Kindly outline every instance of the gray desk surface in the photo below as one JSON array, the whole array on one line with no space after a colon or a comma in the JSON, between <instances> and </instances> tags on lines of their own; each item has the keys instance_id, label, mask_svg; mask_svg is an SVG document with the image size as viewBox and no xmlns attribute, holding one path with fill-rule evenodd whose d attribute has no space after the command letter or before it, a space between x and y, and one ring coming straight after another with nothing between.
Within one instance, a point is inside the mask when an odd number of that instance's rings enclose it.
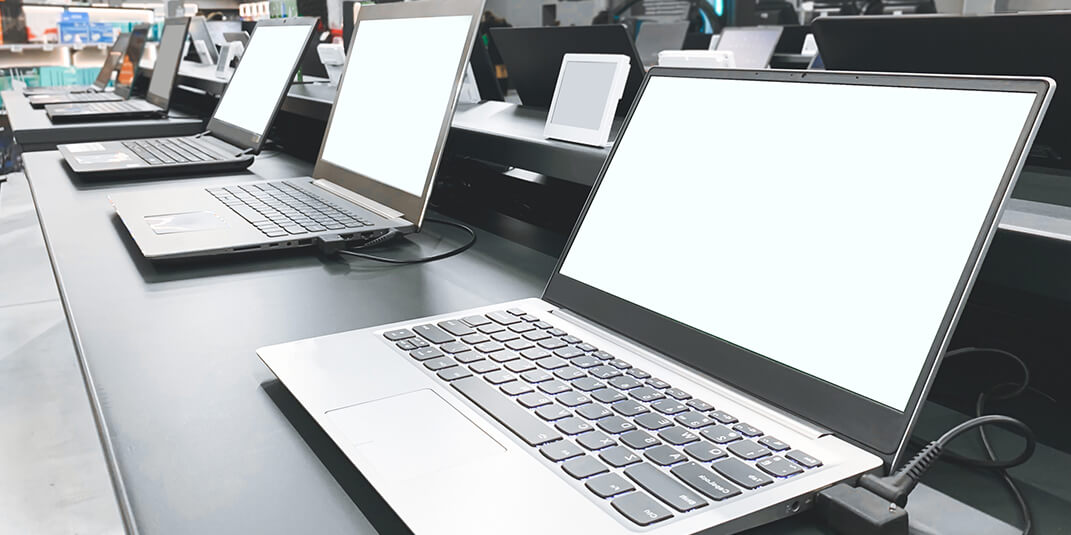
<instances>
[{"instance_id":1,"label":"gray desk surface","mask_svg":"<svg viewBox=\"0 0 1071 535\"><path fill-rule=\"evenodd\" d=\"M192 135L202 131L204 123L202 119L172 110L171 117L164 119L134 120L58 124L53 124L47 116L45 109L34 109L21 91L9 90L0 94L8 114L8 119L15 139L25 152L54 149L58 144L162 136Z\"/></svg>"}]
</instances>

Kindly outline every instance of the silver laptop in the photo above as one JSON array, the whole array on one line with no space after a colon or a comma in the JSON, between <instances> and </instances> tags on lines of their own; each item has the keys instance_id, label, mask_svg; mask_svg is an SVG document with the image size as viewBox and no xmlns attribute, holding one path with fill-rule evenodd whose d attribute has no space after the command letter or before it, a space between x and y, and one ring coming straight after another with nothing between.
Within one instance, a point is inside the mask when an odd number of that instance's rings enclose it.
<instances>
[{"instance_id":1,"label":"silver laptop","mask_svg":"<svg viewBox=\"0 0 1071 535\"><path fill-rule=\"evenodd\" d=\"M635 43L637 51L644 66L649 67L658 64L658 53L664 50L681 50L684 42L689 24L687 21L661 23L652 21L644 21L639 27Z\"/></svg>"},{"instance_id":2,"label":"silver laptop","mask_svg":"<svg viewBox=\"0 0 1071 535\"><path fill-rule=\"evenodd\" d=\"M720 51L731 51L734 55L735 64L738 68L755 69L762 69L767 67L773 55L783 30L782 26L761 26L759 27L728 27L723 29L713 49Z\"/></svg>"},{"instance_id":3,"label":"silver laptop","mask_svg":"<svg viewBox=\"0 0 1071 535\"><path fill-rule=\"evenodd\" d=\"M119 97L107 94L105 90L110 83L122 57L125 53L131 33L121 33L109 49L102 66L92 85L88 86L71 86L47 88L53 91L27 92L29 103L36 108L51 104L71 102L85 102L115 100L123 100Z\"/></svg>"},{"instance_id":4,"label":"silver laptop","mask_svg":"<svg viewBox=\"0 0 1071 535\"><path fill-rule=\"evenodd\" d=\"M654 68L646 82L541 299L514 301L259 349L258 354L414 533L519 534L578 533L726 533L739 531L809 509L820 489L898 464L915 420L1054 87L1050 80ZM819 121L786 121L766 103L803 100L823 111ZM808 136L840 147L835 158L815 159L799 140ZM733 102L733 106L713 106L697 119L695 102ZM711 137L708 124L715 119L724 135Z\"/></svg>"},{"instance_id":5,"label":"silver laptop","mask_svg":"<svg viewBox=\"0 0 1071 535\"><path fill-rule=\"evenodd\" d=\"M145 258L158 259L313 246L320 243L359 244L393 233L416 232L421 226L450 123L468 54L476 35L483 0L437 0L433 2L395 3L361 8L345 68L312 177L280 181L224 184L208 188L156 189L112 195L110 200ZM237 116L233 124L243 124Z\"/></svg>"}]
</instances>

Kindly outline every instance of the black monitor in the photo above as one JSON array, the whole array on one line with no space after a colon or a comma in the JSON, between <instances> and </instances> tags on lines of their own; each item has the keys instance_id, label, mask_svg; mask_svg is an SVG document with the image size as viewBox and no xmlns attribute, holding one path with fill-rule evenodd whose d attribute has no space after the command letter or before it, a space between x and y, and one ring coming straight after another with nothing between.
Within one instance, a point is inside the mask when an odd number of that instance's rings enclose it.
<instances>
[{"instance_id":1,"label":"black monitor","mask_svg":"<svg viewBox=\"0 0 1071 535\"><path fill-rule=\"evenodd\" d=\"M568 53L609 54L620 54L630 57L630 70L625 89L616 112L618 116L626 115L633 102L645 72L630 35L624 25L595 25L590 26L533 27L521 28L490 28L489 33L507 68L509 79L524 105L549 109L564 55Z\"/></svg>"},{"instance_id":2,"label":"black monitor","mask_svg":"<svg viewBox=\"0 0 1071 535\"><path fill-rule=\"evenodd\" d=\"M835 70L990 75L1014 75L1047 76L1056 80L1058 87L1034 143L1028 164L1071 169L1071 90L1071 63L1060 51L1071 49L1071 13L1033 13L975 16L912 15L896 16L821 17L811 24L825 69Z\"/></svg>"}]
</instances>

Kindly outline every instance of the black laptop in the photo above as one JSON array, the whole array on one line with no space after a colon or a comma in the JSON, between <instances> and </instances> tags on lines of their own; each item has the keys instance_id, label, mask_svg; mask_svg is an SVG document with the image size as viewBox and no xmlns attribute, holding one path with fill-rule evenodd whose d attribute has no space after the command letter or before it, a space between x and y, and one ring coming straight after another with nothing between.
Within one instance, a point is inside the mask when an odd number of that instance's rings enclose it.
<instances>
[{"instance_id":1,"label":"black laptop","mask_svg":"<svg viewBox=\"0 0 1071 535\"><path fill-rule=\"evenodd\" d=\"M616 112L618 116L626 115L634 100L645 73L643 65L626 27L622 25L596 25L590 26L535 27L519 28L493 28L489 30L491 38L507 68L510 82L516 90L521 101L526 106L545 108L550 107L563 57L566 53L607 54L618 54L630 57L630 70L625 89Z\"/></svg>"},{"instance_id":2,"label":"black laptop","mask_svg":"<svg viewBox=\"0 0 1071 535\"><path fill-rule=\"evenodd\" d=\"M53 123L87 122L158 118L166 118L190 18L178 17L166 19L158 48L156 61L145 99L130 98L138 73L144 41L138 45L136 54L129 53L136 47L133 38L121 66L114 93L124 100L116 102L98 102L49 105L45 107L48 116Z\"/></svg>"},{"instance_id":3,"label":"black laptop","mask_svg":"<svg viewBox=\"0 0 1071 535\"><path fill-rule=\"evenodd\" d=\"M1071 13L1034 13L973 16L909 15L899 16L823 17L813 21L812 28L825 68L831 70L998 75L1038 75L1054 78L1058 88L1031 150L1027 164L1071 170L1071 68L1071 64L1062 52L1071 48Z\"/></svg>"},{"instance_id":4,"label":"black laptop","mask_svg":"<svg viewBox=\"0 0 1071 535\"><path fill-rule=\"evenodd\" d=\"M276 113L294 77L302 53L309 41L317 19L308 17L261 20L256 26L242 60L236 69L203 133L192 136L127 140L60 145L58 149L71 169L84 178L108 178L132 176L145 178L166 175L199 174L245 168L252 163L254 154L259 152Z\"/></svg>"},{"instance_id":5,"label":"black laptop","mask_svg":"<svg viewBox=\"0 0 1071 535\"><path fill-rule=\"evenodd\" d=\"M123 33L118 36L110 48L103 64L93 84L89 86L66 86L39 88L33 89L46 89L51 91L26 91L25 93L32 107L37 108L43 107L48 104L57 104L73 102L95 102L123 100L110 92L105 92L127 48L130 38L130 33Z\"/></svg>"}]
</instances>

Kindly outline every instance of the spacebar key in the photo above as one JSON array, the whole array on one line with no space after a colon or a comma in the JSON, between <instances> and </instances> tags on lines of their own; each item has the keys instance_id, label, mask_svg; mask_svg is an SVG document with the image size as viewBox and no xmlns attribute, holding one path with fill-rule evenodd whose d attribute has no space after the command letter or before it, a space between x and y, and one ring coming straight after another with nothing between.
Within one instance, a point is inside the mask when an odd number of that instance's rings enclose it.
<instances>
[{"instance_id":1,"label":"spacebar key","mask_svg":"<svg viewBox=\"0 0 1071 535\"><path fill-rule=\"evenodd\" d=\"M481 378L474 376L457 380L450 384L467 398L487 412L496 420L511 430L532 447L537 446L562 438L558 432L547 426L519 406L510 398L506 397L486 384Z\"/></svg>"}]
</instances>

